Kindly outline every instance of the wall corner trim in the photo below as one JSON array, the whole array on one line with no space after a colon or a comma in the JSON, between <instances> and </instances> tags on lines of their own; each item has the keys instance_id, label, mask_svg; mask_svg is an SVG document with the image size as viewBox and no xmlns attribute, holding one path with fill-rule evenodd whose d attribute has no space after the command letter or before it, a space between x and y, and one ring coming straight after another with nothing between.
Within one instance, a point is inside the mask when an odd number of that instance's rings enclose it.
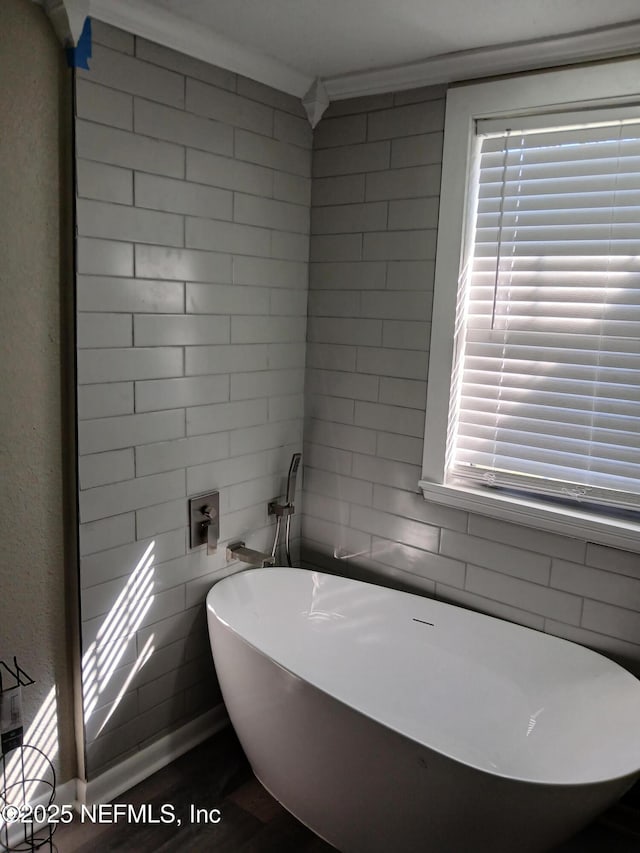
<instances>
[{"instance_id":1,"label":"wall corner trim","mask_svg":"<svg viewBox=\"0 0 640 853\"><path fill-rule=\"evenodd\" d=\"M44 7L63 46L68 47L75 47L80 39L86 19L89 15L90 0L44 0Z\"/></svg>"}]
</instances>

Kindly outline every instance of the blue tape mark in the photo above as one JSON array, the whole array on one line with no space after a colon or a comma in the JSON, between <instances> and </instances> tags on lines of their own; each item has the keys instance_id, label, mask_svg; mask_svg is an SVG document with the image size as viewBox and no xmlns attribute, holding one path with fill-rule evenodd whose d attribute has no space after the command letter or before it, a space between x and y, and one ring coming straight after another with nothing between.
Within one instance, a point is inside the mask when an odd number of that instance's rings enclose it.
<instances>
[{"instance_id":1,"label":"blue tape mark","mask_svg":"<svg viewBox=\"0 0 640 853\"><path fill-rule=\"evenodd\" d=\"M88 60L92 55L92 43L91 20L88 16L85 20L82 32L76 46L72 47L66 48L67 63L70 68L78 68L89 69Z\"/></svg>"}]
</instances>

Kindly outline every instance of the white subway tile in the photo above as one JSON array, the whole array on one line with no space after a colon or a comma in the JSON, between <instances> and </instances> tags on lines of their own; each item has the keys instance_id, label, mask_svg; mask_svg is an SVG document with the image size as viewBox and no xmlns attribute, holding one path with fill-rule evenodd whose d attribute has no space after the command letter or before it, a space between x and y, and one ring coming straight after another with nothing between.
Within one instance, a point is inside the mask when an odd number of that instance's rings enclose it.
<instances>
[{"instance_id":1,"label":"white subway tile","mask_svg":"<svg viewBox=\"0 0 640 853\"><path fill-rule=\"evenodd\" d=\"M211 345L228 343L230 338L229 318L210 315L201 316L187 315L170 315L143 314L134 316L134 335L135 343L138 347Z\"/></svg>"},{"instance_id":2,"label":"white subway tile","mask_svg":"<svg viewBox=\"0 0 640 853\"><path fill-rule=\"evenodd\" d=\"M183 246L183 219L178 215L85 199L77 199L77 210L78 233L82 236L97 237L118 240L128 240L134 242L154 243L170 246Z\"/></svg>"},{"instance_id":3,"label":"white subway tile","mask_svg":"<svg viewBox=\"0 0 640 853\"><path fill-rule=\"evenodd\" d=\"M253 344L251 345L240 345L196 347L188 347L185 351L186 362L185 367L186 375L216 374L265 369L268 365L268 350L265 344Z\"/></svg>"},{"instance_id":4,"label":"white subway tile","mask_svg":"<svg viewBox=\"0 0 640 853\"><path fill-rule=\"evenodd\" d=\"M80 118L127 130L133 130L133 100L132 96L121 91L92 83L79 77L76 82L76 115Z\"/></svg>"},{"instance_id":5,"label":"white subway tile","mask_svg":"<svg viewBox=\"0 0 640 853\"><path fill-rule=\"evenodd\" d=\"M135 475L134 457L132 447L123 450L87 455L79 458L79 482L82 490L101 485L132 479Z\"/></svg>"},{"instance_id":6,"label":"white subway tile","mask_svg":"<svg viewBox=\"0 0 640 853\"><path fill-rule=\"evenodd\" d=\"M317 127L314 132L314 145L317 149L361 143L366 140L367 117L364 113L336 118L325 118Z\"/></svg>"},{"instance_id":7,"label":"white subway tile","mask_svg":"<svg viewBox=\"0 0 640 853\"><path fill-rule=\"evenodd\" d=\"M133 245L129 243L79 237L77 241L77 273L93 275L133 276Z\"/></svg>"},{"instance_id":8,"label":"white subway tile","mask_svg":"<svg viewBox=\"0 0 640 853\"><path fill-rule=\"evenodd\" d=\"M372 455L365 455L361 453L354 453L352 464L352 473L355 477L409 491L415 490L421 475L421 467L417 465L411 465L404 463L382 459Z\"/></svg>"},{"instance_id":9,"label":"white subway tile","mask_svg":"<svg viewBox=\"0 0 640 853\"><path fill-rule=\"evenodd\" d=\"M135 513L125 513L85 524L79 524L79 542L80 554L83 556L135 541Z\"/></svg>"},{"instance_id":10,"label":"white subway tile","mask_svg":"<svg viewBox=\"0 0 640 853\"><path fill-rule=\"evenodd\" d=\"M225 124L195 115L180 109L176 109L139 98L134 100L134 127L136 133L215 153L233 156L233 129Z\"/></svg>"},{"instance_id":11,"label":"white subway tile","mask_svg":"<svg viewBox=\"0 0 640 853\"><path fill-rule=\"evenodd\" d=\"M188 111L201 115L208 116L235 127L244 128L268 135L272 135L273 125L273 109L257 102L241 96L211 86L200 81L187 78L186 91L186 107Z\"/></svg>"},{"instance_id":12,"label":"white subway tile","mask_svg":"<svg viewBox=\"0 0 640 853\"><path fill-rule=\"evenodd\" d=\"M311 197L311 180L305 177L277 171L274 171L273 178L273 194L274 198L287 202L305 206L307 209L307 215Z\"/></svg>"},{"instance_id":13,"label":"white subway tile","mask_svg":"<svg viewBox=\"0 0 640 853\"><path fill-rule=\"evenodd\" d=\"M435 196L439 195L441 168L439 164L430 165L368 173L366 177L365 199L369 201L391 199L406 199L420 197Z\"/></svg>"},{"instance_id":14,"label":"white subway tile","mask_svg":"<svg viewBox=\"0 0 640 853\"><path fill-rule=\"evenodd\" d=\"M152 624L176 614L180 613L186 609L185 585L179 585L160 592L154 596L153 602L142 623L142 627Z\"/></svg>"},{"instance_id":15,"label":"white subway tile","mask_svg":"<svg viewBox=\"0 0 640 853\"><path fill-rule=\"evenodd\" d=\"M311 198L313 207L325 205L335 205L362 202L365 200L365 175L361 174L345 175L320 178L314 176L311 187Z\"/></svg>"},{"instance_id":16,"label":"white subway tile","mask_svg":"<svg viewBox=\"0 0 640 853\"><path fill-rule=\"evenodd\" d=\"M130 55L134 53L134 35L95 19L91 20L93 42Z\"/></svg>"},{"instance_id":17,"label":"white subway tile","mask_svg":"<svg viewBox=\"0 0 640 853\"><path fill-rule=\"evenodd\" d=\"M368 117L368 140L374 140L402 137L442 130L444 125L444 111L445 103L443 99L372 112Z\"/></svg>"},{"instance_id":18,"label":"white subway tile","mask_svg":"<svg viewBox=\"0 0 640 853\"><path fill-rule=\"evenodd\" d=\"M392 261L388 263L386 287L391 290L420 290L433 293L433 287L435 263L432 259L428 261Z\"/></svg>"},{"instance_id":19,"label":"white subway tile","mask_svg":"<svg viewBox=\"0 0 640 853\"><path fill-rule=\"evenodd\" d=\"M313 235L310 242L310 248L309 261L314 262L360 261L363 257L362 250L363 235L359 234L344 234L340 235Z\"/></svg>"},{"instance_id":20,"label":"white subway tile","mask_svg":"<svg viewBox=\"0 0 640 853\"><path fill-rule=\"evenodd\" d=\"M437 553L440 534L439 528L427 524L397 517L381 511L352 504L350 516L350 523L352 527L388 539L392 539L417 548L435 553Z\"/></svg>"},{"instance_id":21,"label":"white subway tile","mask_svg":"<svg viewBox=\"0 0 640 853\"><path fill-rule=\"evenodd\" d=\"M298 146L294 145L244 130L235 130L235 157L241 160L247 161L282 171L309 177L311 173L311 152Z\"/></svg>"},{"instance_id":22,"label":"white subway tile","mask_svg":"<svg viewBox=\"0 0 640 853\"><path fill-rule=\"evenodd\" d=\"M373 110L383 109L392 106L394 102L394 93L383 93L385 94L363 96L341 100L332 101L324 115L325 119L338 117L344 115L350 115L360 113L367 113Z\"/></svg>"},{"instance_id":23,"label":"white subway tile","mask_svg":"<svg viewBox=\"0 0 640 853\"><path fill-rule=\"evenodd\" d=\"M174 249L161 246L149 246L137 244L135 250L136 276L141 278L220 282L229 282L231 278L231 255L188 249Z\"/></svg>"},{"instance_id":24,"label":"white subway tile","mask_svg":"<svg viewBox=\"0 0 640 853\"><path fill-rule=\"evenodd\" d=\"M629 669L638 677L640 670L639 658L640 654L640 646L636 643L623 640L585 629L567 625L548 618L545 622L545 632L591 648L616 660Z\"/></svg>"},{"instance_id":25,"label":"white subway tile","mask_svg":"<svg viewBox=\"0 0 640 853\"><path fill-rule=\"evenodd\" d=\"M382 262L325 262L310 264L310 292L315 289L327 289L331 290L350 289L368 290L385 288L386 264Z\"/></svg>"},{"instance_id":26,"label":"white subway tile","mask_svg":"<svg viewBox=\"0 0 640 853\"><path fill-rule=\"evenodd\" d=\"M312 418L341 423L353 424L354 420L354 401L349 399L339 397L317 394L307 394L307 415Z\"/></svg>"},{"instance_id":27,"label":"white subway tile","mask_svg":"<svg viewBox=\"0 0 640 853\"><path fill-rule=\"evenodd\" d=\"M419 230L372 232L363 235L362 257L366 260L407 260L430 259L435 258L435 250L437 233L435 229Z\"/></svg>"},{"instance_id":28,"label":"white subway tile","mask_svg":"<svg viewBox=\"0 0 640 853\"><path fill-rule=\"evenodd\" d=\"M264 506L279 493L281 477L275 475L268 475L267 477L255 478L245 482L233 485L228 488L229 510L232 512L256 505Z\"/></svg>"},{"instance_id":29,"label":"white subway tile","mask_svg":"<svg viewBox=\"0 0 640 853\"><path fill-rule=\"evenodd\" d=\"M310 467L345 474L350 473L351 469L352 454L350 452L317 444L308 440L305 444L304 456L305 474Z\"/></svg>"},{"instance_id":30,"label":"white subway tile","mask_svg":"<svg viewBox=\"0 0 640 853\"><path fill-rule=\"evenodd\" d=\"M306 345L303 338L300 342L288 343L273 343L268 345L268 365L270 369L279 370L300 368L304 363Z\"/></svg>"},{"instance_id":31,"label":"white subway tile","mask_svg":"<svg viewBox=\"0 0 640 853\"><path fill-rule=\"evenodd\" d=\"M88 349L83 351L82 357L78 364L78 381L80 385L107 382L115 382L128 380L162 378L183 375L183 361L182 350L176 347L156 348L132 348L103 350L99 349Z\"/></svg>"},{"instance_id":32,"label":"white subway tile","mask_svg":"<svg viewBox=\"0 0 640 853\"><path fill-rule=\"evenodd\" d=\"M444 583L454 587L463 588L465 577L465 564L424 550L422 545L416 548L404 543L381 538L374 536L372 543L372 554L377 561L420 576L438 583Z\"/></svg>"},{"instance_id":33,"label":"white subway tile","mask_svg":"<svg viewBox=\"0 0 640 853\"><path fill-rule=\"evenodd\" d=\"M407 349L417 351L427 351L429 347L431 331L431 323L425 322L395 321L389 320L383 322L382 342L384 347L400 349Z\"/></svg>"},{"instance_id":34,"label":"white subway tile","mask_svg":"<svg viewBox=\"0 0 640 853\"><path fill-rule=\"evenodd\" d=\"M588 565L636 578L640 578L640 558L636 552L631 552L594 544L588 542L586 550L586 561Z\"/></svg>"},{"instance_id":35,"label":"white subway tile","mask_svg":"<svg viewBox=\"0 0 640 853\"><path fill-rule=\"evenodd\" d=\"M371 554L371 538L370 534L357 530L341 524L334 524L328 521L304 516L302 522L302 535L305 540L311 540L321 545L324 551L338 559L347 559Z\"/></svg>"},{"instance_id":36,"label":"white subway tile","mask_svg":"<svg viewBox=\"0 0 640 853\"><path fill-rule=\"evenodd\" d=\"M231 191L180 180L136 172L135 177L135 193L136 205L141 208L146 208L205 217L230 220L232 216L233 204L233 195Z\"/></svg>"},{"instance_id":37,"label":"white subway tile","mask_svg":"<svg viewBox=\"0 0 640 853\"><path fill-rule=\"evenodd\" d=\"M236 87L236 75L232 72L145 39L137 35L136 40L136 54L138 58L178 73L195 78L219 87L234 91Z\"/></svg>"},{"instance_id":38,"label":"white subway tile","mask_svg":"<svg viewBox=\"0 0 640 853\"><path fill-rule=\"evenodd\" d=\"M77 276L77 307L79 311L114 312L132 313L137 312L166 313L180 313L184 307L184 284L180 282L144 280L102 276L81 276Z\"/></svg>"},{"instance_id":39,"label":"white subway tile","mask_svg":"<svg viewBox=\"0 0 640 853\"><path fill-rule=\"evenodd\" d=\"M640 579L636 579L610 572L588 567L580 564L554 559L552 563L551 576L551 586L560 589L588 598L626 608L631 610L640 611Z\"/></svg>"},{"instance_id":40,"label":"white subway tile","mask_svg":"<svg viewBox=\"0 0 640 853\"><path fill-rule=\"evenodd\" d=\"M139 655L152 636L154 645L158 649L165 647L178 640L186 638L196 627L206 630L204 623L206 616L201 608L189 608L180 613L173 615L140 629L137 633L137 651Z\"/></svg>"},{"instance_id":41,"label":"white subway tile","mask_svg":"<svg viewBox=\"0 0 640 853\"><path fill-rule=\"evenodd\" d=\"M448 530L443 530L441 545L441 552L446 555L467 562L539 584L548 584L550 573L550 557L527 551L522 549Z\"/></svg>"},{"instance_id":42,"label":"white subway tile","mask_svg":"<svg viewBox=\"0 0 640 853\"><path fill-rule=\"evenodd\" d=\"M254 285L306 289L308 276L308 263L276 259L261 259L240 256L234 258L233 273L233 284Z\"/></svg>"},{"instance_id":43,"label":"white subway tile","mask_svg":"<svg viewBox=\"0 0 640 853\"><path fill-rule=\"evenodd\" d=\"M426 406L426 382L422 381L390 378L383 377L380 379L379 396L379 402L388 404L404 406L419 409L424 411Z\"/></svg>"},{"instance_id":44,"label":"white subway tile","mask_svg":"<svg viewBox=\"0 0 640 853\"><path fill-rule=\"evenodd\" d=\"M374 291L362 293L362 316L380 318L387 320L427 321L431 319L432 297L431 292L396 292Z\"/></svg>"},{"instance_id":45,"label":"white subway tile","mask_svg":"<svg viewBox=\"0 0 640 853\"><path fill-rule=\"evenodd\" d=\"M331 423L323 421L311 420L308 425L308 437L311 441L346 450L356 451L367 454L375 454L376 435L375 431L346 424Z\"/></svg>"},{"instance_id":46,"label":"white subway tile","mask_svg":"<svg viewBox=\"0 0 640 853\"><path fill-rule=\"evenodd\" d=\"M322 495L342 502L359 504L370 507L372 503L373 488L372 484L333 472L307 466L305 473L304 487L306 491ZM305 512L308 511L305 505Z\"/></svg>"},{"instance_id":47,"label":"white subway tile","mask_svg":"<svg viewBox=\"0 0 640 853\"><path fill-rule=\"evenodd\" d=\"M287 420L298 418L302 420L305 414L304 407L305 400L302 393L296 394L286 394L268 397L268 419L270 422Z\"/></svg>"},{"instance_id":48,"label":"white subway tile","mask_svg":"<svg viewBox=\"0 0 640 853\"><path fill-rule=\"evenodd\" d=\"M533 529L522 525L513 524L496 519L470 514L468 532L472 535L535 552L574 561L582 562L585 554L585 542L556 534Z\"/></svg>"},{"instance_id":49,"label":"white subway tile","mask_svg":"<svg viewBox=\"0 0 640 853\"><path fill-rule=\"evenodd\" d=\"M271 252L271 232L267 229L223 221L186 217L186 247L204 249L264 257L268 257Z\"/></svg>"},{"instance_id":50,"label":"white subway tile","mask_svg":"<svg viewBox=\"0 0 640 853\"><path fill-rule=\"evenodd\" d=\"M231 375L230 400L237 400L264 397L287 393L301 393L304 389L304 368L284 370L267 370L238 373Z\"/></svg>"},{"instance_id":51,"label":"white subway tile","mask_svg":"<svg viewBox=\"0 0 640 853\"><path fill-rule=\"evenodd\" d=\"M274 138L310 150L312 146L313 136L313 132L308 121L305 117L301 117L278 111L275 112L274 119ZM310 164L310 153L308 157Z\"/></svg>"},{"instance_id":52,"label":"white subway tile","mask_svg":"<svg viewBox=\"0 0 640 853\"><path fill-rule=\"evenodd\" d=\"M397 138L392 141L391 156L391 168L397 168L429 164L440 163L442 159L443 137L443 132L434 132L402 138Z\"/></svg>"},{"instance_id":53,"label":"white subway tile","mask_svg":"<svg viewBox=\"0 0 640 853\"><path fill-rule=\"evenodd\" d=\"M373 506L402 517L415 519L435 526L465 532L467 522L467 515L464 511L427 502L423 499L422 495L414 490L410 492L375 484L374 489Z\"/></svg>"},{"instance_id":54,"label":"white subway tile","mask_svg":"<svg viewBox=\"0 0 640 853\"><path fill-rule=\"evenodd\" d=\"M306 119L306 115L300 99L294 96L244 76L238 74L237 88L238 94L245 96L248 98L304 118Z\"/></svg>"},{"instance_id":55,"label":"white subway tile","mask_svg":"<svg viewBox=\"0 0 640 853\"><path fill-rule=\"evenodd\" d=\"M186 296L186 313L205 314L266 314L269 310L269 293L265 289L247 286L187 283Z\"/></svg>"},{"instance_id":56,"label":"white subway tile","mask_svg":"<svg viewBox=\"0 0 640 853\"><path fill-rule=\"evenodd\" d=\"M355 406L355 424L375 429L398 433L404 436L414 436L422 438L424 434L424 417L421 412L411 409L377 403L358 401Z\"/></svg>"},{"instance_id":57,"label":"white subway tile","mask_svg":"<svg viewBox=\"0 0 640 853\"><path fill-rule=\"evenodd\" d=\"M436 84L413 88L394 93L393 100L394 107L406 104L419 103L427 101L441 100L446 98L447 84Z\"/></svg>"},{"instance_id":58,"label":"white subway tile","mask_svg":"<svg viewBox=\"0 0 640 853\"><path fill-rule=\"evenodd\" d=\"M105 384L85 385L78 387L78 419L82 420L128 414L132 414L134 409L134 399L133 382L114 382Z\"/></svg>"},{"instance_id":59,"label":"white subway tile","mask_svg":"<svg viewBox=\"0 0 640 853\"><path fill-rule=\"evenodd\" d=\"M423 438L415 438L403 435L386 432L378 432L376 453L379 457L390 460L395 460L409 463L417 465L421 463L423 453L424 443Z\"/></svg>"},{"instance_id":60,"label":"white subway tile","mask_svg":"<svg viewBox=\"0 0 640 853\"><path fill-rule=\"evenodd\" d=\"M297 290L272 288L270 292L269 312L273 315L286 316L293 316L307 318L307 302L308 292L305 290Z\"/></svg>"},{"instance_id":61,"label":"white subway tile","mask_svg":"<svg viewBox=\"0 0 640 853\"><path fill-rule=\"evenodd\" d=\"M147 561L152 560L154 571L157 564L185 553L185 530L179 529L143 540L130 543L87 556L82 561L82 586L86 588L118 579L120 579L120 587L136 570L141 571ZM148 547L152 547L147 555ZM146 561L142 559L147 554Z\"/></svg>"},{"instance_id":62,"label":"white subway tile","mask_svg":"<svg viewBox=\"0 0 640 853\"><path fill-rule=\"evenodd\" d=\"M390 230L421 229L436 229L438 224L439 200L437 196L427 198L417 198L405 200L393 200L389 202L389 217L388 226Z\"/></svg>"},{"instance_id":63,"label":"white subway tile","mask_svg":"<svg viewBox=\"0 0 640 853\"><path fill-rule=\"evenodd\" d=\"M311 217L312 234L330 234L352 232L379 231L385 229L387 225L387 201L356 204L347 204L314 208Z\"/></svg>"},{"instance_id":64,"label":"white subway tile","mask_svg":"<svg viewBox=\"0 0 640 853\"><path fill-rule=\"evenodd\" d=\"M133 174L130 170L78 158L76 162L78 195L83 198L91 198L114 203L129 205L133 204Z\"/></svg>"},{"instance_id":65,"label":"white subway tile","mask_svg":"<svg viewBox=\"0 0 640 853\"><path fill-rule=\"evenodd\" d=\"M181 75L96 44L93 49L90 70L86 71L78 69L77 73L80 79L84 79L99 83L122 92L127 92L179 107L184 107L184 81Z\"/></svg>"},{"instance_id":66,"label":"white subway tile","mask_svg":"<svg viewBox=\"0 0 640 853\"><path fill-rule=\"evenodd\" d=\"M186 410L187 429L188 436L224 431L264 423L267 419L267 399L239 401L189 408Z\"/></svg>"},{"instance_id":67,"label":"white subway tile","mask_svg":"<svg viewBox=\"0 0 640 853\"><path fill-rule=\"evenodd\" d=\"M252 479L269 473L267 466L267 458L264 452L259 453L249 453L245 455L192 466L187 469L187 493L190 495L213 489L224 489L221 493L221 506L226 500L226 491L225 487ZM226 526L227 519L225 515L225 536L231 535ZM266 520L266 506L264 518Z\"/></svg>"},{"instance_id":68,"label":"white subway tile","mask_svg":"<svg viewBox=\"0 0 640 853\"><path fill-rule=\"evenodd\" d=\"M76 126L76 149L78 157L123 167L180 178L184 178L185 166L185 152L183 148L174 144L156 140L129 132L77 119Z\"/></svg>"},{"instance_id":69,"label":"white subway tile","mask_svg":"<svg viewBox=\"0 0 640 853\"><path fill-rule=\"evenodd\" d=\"M326 344L309 342L307 346L307 353L306 364L308 368L326 369L330 370L355 371L356 357L356 346ZM326 394L331 389L327 388ZM311 292L309 295L311 299Z\"/></svg>"},{"instance_id":70,"label":"white subway tile","mask_svg":"<svg viewBox=\"0 0 640 853\"><path fill-rule=\"evenodd\" d=\"M95 313L86 313L80 312L77 316L77 347L81 349L95 347L132 347L132 321L130 315L123 314Z\"/></svg>"},{"instance_id":71,"label":"white subway tile","mask_svg":"<svg viewBox=\"0 0 640 853\"><path fill-rule=\"evenodd\" d=\"M275 230L271 232L271 254L274 259L279 259L307 263L309 259L309 235Z\"/></svg>"},{"instance_id":72,"label":"white subway tile","mask_svg":"<svg viewBox=\"0 0 640 853\"><path fill-rule=\"evenodd\" d=\"M183 498L137 510L135 514L135 523L137 539L145 539L157 534L183 528L188 525L188 502Z\"/></svg>"},{"instance_id":73,"label":"white subway tile","mask_svg":"<svg viewBox=\"0 0 640 853\"><path fill-rule=\"evenodd\" d=\"M236 190L261 196L269 196L273 195L274 175L272 170L256 165L221 156L187 148L186 163L186 176L188 180L231 190Z\"/></svg>"},{"instance_id":74,"label":"white subway tile","mask_svg":"<svg viewBox=\"0 0 640 853\"><path fill-rule=\"evenodd\" d=\"M231 342L237 344L246 343L293 342L304 341L306 330L306 318L292 317L293 318L281 317L231 316Z\"/></svg>"},{"instance_id":75,"label":"white subway tile","mask_svg":"<svg viewBox=\"0 0 640 853\"><path fill-rule=\"evenodd\" d=\"M286 445L300 442L302 435L302 426L298 419L291 421L282 421L270 423L234 430L231 435L231 456L237 456L259 450L270 450Z\"/></svg>"},{"instance_id":76,"label":"white subway tile","mask_svg":"<svg viewBox=\"0 0 640 853\"><path fill-rule=\"evenodd\" d=\"M467 569L466 588L470 592L517 607L530 612L571 624L579 625L582 606L582 598L540 585L468 564ZM448 531L442 531L444 536Z\"/></svg>"},{"instance_id":77,"label":"white subway tile","mask_svg":"<svg viewBox=\"0 0 640 853\"><path fill-rule=\"evenodd\" d=\"M309 392L317 393L352 399L360 399L374 401L378 399L378 377L361 375L350 372L319 370L309 370L307 374L307 388Z\"/></svg>"},{"instance_id":78,"label":"white subway tile","mask_svg":"<svg viewBox=\"0 0 640 853\"><path fill-rule=\"evenodd\" d=\"M382 320L339 318L333 317L327 318L310 316L308 323L307 339L311 342L316 342L332 344L363 346L374 346L382 344Z\"/></svg>"},{"instance_id":79,"label":"white subway tile","mask_svg":"<svg viewBox=\"0 0 640 853\"><path fill-rule=\"evenodd\" d=\"M115 417L84 421L79 424L78 446L80 455L122 448L180 437L184 436L184 414L181 410Z\"/></svg>"},{"instance_id":80,"label":"white subway tile","mask_svg":"<svg viewBox=\"0 0 640 853\"><path fill-rule=\"evenodd\" d=\"M144 477L116 484L103 486L81 492L80 497L80 517L82 522L89 521L148 506L186 495L185 486L185 473L181 470ZM179 531L183 537L185 531Z\"/></svg>"},{"instance_id":81,"label":"white subway tile","mask_svg":"<svg viewBox=\"0 0 640 853\"><path fill-rule=\"evenodd\" d=\"M357 290L350 291L326 290L311 290L308 299L309 318L328 317L361 318L361 292Z\"/></svg>"},{"instance_id":82,"label":"white subway tile","mask_svg":"<svg viewBox=\"0 0 640 853\"><path fill-rule=\"evenodd\" d=\"M201 405L221 402L229 399L229 376L219 375L152 380L137 382L135 388L135 404L136 412L141 412Z\"/></svg>"},{"instance_id":83,"label":"white subway tile","mask_svg":"<svg viewBox=\"0 0 640 853\"><path fill-rule=\"evenodd\" d=\"M391 350L383 348L365 347L358 347L357 358L357 369L359 373L372 374L410 379L425 380L427 375L428 358L426 353L406 350Z\"/></svg>"},{"instance_id":84,"label":"white subway tile","mask_svg":"<svg viewBox=\"0 0 640 853\"><path fill-rule=\"evenodd\" d=\"M242 223L280 230L299 232L309 234L309 209L301 204L292 204L282 201L236 192L234 196L234 222Z\"/></svg>"},{"instance_id":85,"label":"white subway tile","mask_svg":"<svg viewBox=\"0 0 640 853\"><path fill-rule=\"evenodd\" d=\"M316 150L314 154L313 177L337 176L341 175L367 173L388 169L390 162L390 142L373 142L368 143L348 145L332 148Z\"/></svg>"},{"instance_id":86,"label":"white subway tile","mask_svg":"<svg viewBox=\"0 0 640 853\"><path fill-rule=\"evenodd\" d=\"M138 475L146 475L183 468L217 460L229 456L229 433L220 432L218 433L167 441L136 447L136 470Z\"/></svg>"},{"instance_id":87,"label":"white subway tile","mask_svg":"<svg viewBox=\"0 0 640 853\"><path fill-rule=\"evenodd\" d=\"M436 596L438 600L457 605L538 630L542 630L546 621L543 617L503 603L440 583L436 584Z\"/></svg>"},{"instance_id":88,"label":"white subway tile","mask_svg":"<svg viewBox=\"0 0 640 853\"><path fill-rule=\"evenodd\" d=\"M349 509L349 505L341 495L337 498L329 498L323 495L305 491L304 500L304 510L305 518L311 518L323 520L344 525L348 524Z\"/></svg>"}]
</instances>

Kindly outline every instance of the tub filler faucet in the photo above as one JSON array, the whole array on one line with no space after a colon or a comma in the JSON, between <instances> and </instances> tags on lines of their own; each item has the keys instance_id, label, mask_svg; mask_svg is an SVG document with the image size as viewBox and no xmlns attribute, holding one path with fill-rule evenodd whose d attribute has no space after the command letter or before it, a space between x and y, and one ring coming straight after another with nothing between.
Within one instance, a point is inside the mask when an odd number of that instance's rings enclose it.
<instances>
[{"instance_id":1,"label":"tub filler faucet","mask_svg":"<svg viewBox=\"0 0 640 853\"><path fill-rule=\"evenodd\" d=\"M230 544L227 548L226 555L227 561L238 560L253 566L257 566L261 567L272 566L275 564L275 556L246 547L244 542L240 541Z\"/></svg>"}]
</instances>

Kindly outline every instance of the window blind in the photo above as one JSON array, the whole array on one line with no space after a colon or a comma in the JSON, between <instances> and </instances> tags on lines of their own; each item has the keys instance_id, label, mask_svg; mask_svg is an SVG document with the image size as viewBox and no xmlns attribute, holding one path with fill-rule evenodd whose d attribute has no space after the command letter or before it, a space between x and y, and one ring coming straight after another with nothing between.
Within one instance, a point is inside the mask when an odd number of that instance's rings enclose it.
<instances>
[{"instance_id":1,"label":"window blind","mask_svg":"<svg viewBox=\"0 0 640 853\"><path fill-rule=\"evenodd\" d=\"M447 454L449 478L470 478L492 485L622 507L640 508L640 123L627 121L559 129L550 127L488 135L481 139L477 170L470 192L477 202L458 305L456 352Z\"/></svg>"}]
</instances>

